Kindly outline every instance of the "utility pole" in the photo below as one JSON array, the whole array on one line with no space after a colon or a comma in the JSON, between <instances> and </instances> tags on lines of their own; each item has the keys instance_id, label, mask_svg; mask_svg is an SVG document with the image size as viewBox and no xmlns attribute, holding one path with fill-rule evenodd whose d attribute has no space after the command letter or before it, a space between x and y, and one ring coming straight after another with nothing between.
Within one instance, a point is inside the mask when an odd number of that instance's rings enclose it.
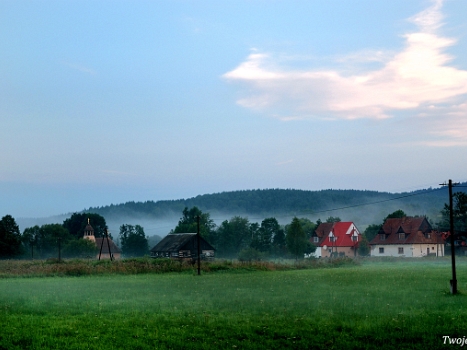
<instances>
[{"instance_id":1,"label":"utility pole","mask_svg":"<svg viewBox=\"0 0 467 350\"><path fill-rule=\"evenodd\" d=\"M198 275L200 275L200 217L198 214L197 219L197 261L198 271Z\"/></svg>"},{"instance_id":2,"label":"utility pole","mask_svg":"<svg viewBox=\"0 0 467 350\"><path fill-rule=\"evenodd\" d=\"M58 262L61 262L61 237L58 237Z\"/></svg>"},{"instance_id":3,"label":"utility pole","mask_svg":"<svg viewBox=\"0 0 467 350\"><path fill-rule=\"evenodd\" d=\"M450 280L451 294L457 294L457 280L456 276L455 255L454 234L454 230L453 207L453 200L452 189L453 185L457 185L457 183L453 184L451 178L448 183L449 191L449 197L450 219L450 238L451 252L452 274L452 279ZM446 186L446 183L439 185Z\"/></svg>"}]
</instances>

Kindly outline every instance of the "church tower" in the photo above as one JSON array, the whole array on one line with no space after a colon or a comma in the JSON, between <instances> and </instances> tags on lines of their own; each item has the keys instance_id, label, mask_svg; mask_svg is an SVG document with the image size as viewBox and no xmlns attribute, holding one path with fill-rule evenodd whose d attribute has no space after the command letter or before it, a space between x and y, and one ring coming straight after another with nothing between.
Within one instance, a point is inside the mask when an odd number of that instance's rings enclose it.
<instances>
[{"instance_id":1,"label":"church tower","mask_svg":"<svg viewBox=\"0 0 467 350\"><path fill-rule=\"evenodd\" d=\"M90 224L90 220L88 217L88 222L85 228L84 233L83 239L87 239L93 241L91 242L96 242L96 239L94 235L94 230L92 226Z\"/></svg>"}]
</instances>

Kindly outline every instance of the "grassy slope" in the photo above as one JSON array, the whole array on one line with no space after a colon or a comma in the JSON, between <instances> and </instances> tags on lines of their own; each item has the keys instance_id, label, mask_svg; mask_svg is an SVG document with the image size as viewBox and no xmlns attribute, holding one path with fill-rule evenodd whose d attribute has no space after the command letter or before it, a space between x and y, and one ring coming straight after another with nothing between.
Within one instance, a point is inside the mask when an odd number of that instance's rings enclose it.
<instances>
[{"instance_id":1,"label":"grassy slope","mask_svg":"<svg viewBox=\"0 0 467 350\"><path fill-rule=\"evenodd\" d=\"M443 347L442 335L463 336L467 333L466 295L451 296L448 291L450 272L449 260L419 260L415 261L367 263L360 266L339 268L241 273L213 273L200 276L185 274L110 275L81 277L9 278L0 280L0 349L36 349L40 348L61 349L205 349L232 348L252 349L287 348L305 349L312 348L379 348L418 349ZM459 290L467 292L467 260L458 262Z\"/></svg>"}]
</instances>

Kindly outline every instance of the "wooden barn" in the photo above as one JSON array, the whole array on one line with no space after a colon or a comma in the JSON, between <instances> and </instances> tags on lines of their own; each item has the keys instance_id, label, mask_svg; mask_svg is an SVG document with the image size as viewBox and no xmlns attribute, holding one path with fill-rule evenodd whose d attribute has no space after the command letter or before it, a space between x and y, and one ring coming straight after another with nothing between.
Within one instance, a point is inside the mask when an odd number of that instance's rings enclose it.
<instances>
[{"instance_id":1,"label":"wooden barn","mask_svg":"<svg viewBox=\"0 0 467 350\"><path fill-rule=\"evenodd\" d=\"M166 236L155 246L150 250L151 257L156 258L162 257L169 258L196 258L198 246L197 241L197 233L177 233L175 234L169 234ZM200 237L200 253L203 258L213 258L215 250L206 240Z\"/></svg>"}]
</instances>

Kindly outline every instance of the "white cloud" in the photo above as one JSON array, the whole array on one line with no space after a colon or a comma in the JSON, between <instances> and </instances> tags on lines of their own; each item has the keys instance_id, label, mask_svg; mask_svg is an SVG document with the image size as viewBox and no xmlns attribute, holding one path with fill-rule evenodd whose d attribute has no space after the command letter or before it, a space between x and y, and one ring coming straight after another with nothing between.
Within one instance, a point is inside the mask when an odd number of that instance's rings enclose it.
<instances>
[{"instance_id":1,"label":"white cloud","mask_svg":"<svg viewBox=\"0 0 467 350\"><path fill-rule=\"evenodd\" d=\"M225 79L244 83L249 87L248 95L237 101L241 106L268 112L274 111L272 115L288 115L279 119L291 120L290 115L297 119L305 117L340 119L373 118L387 118L399 110L425 111L429 105L454 104L448 114L451 118L456 113L461 113L458 119L462 120L466 118L465 108L455 112L467 92L467 71L449 65L452 59L444 50L455 44L456 40L437 35L443 17L441 12L442 0L435 0L430 7L409 19L418 26L418 31L404 35L405 44L403 49L389 57L385 52L368 50L371 55L361 61L383 61L382 68L357 74L344 74L337 70L298 70L282 69L276 64L273 56L255 51L235 69L223 75ZM348 55L346 60L357 60L361 54ZM460 133L467 136L467 128Z\"/></svg>"},{"instance_id":2,"label":"white cloud","mask_svg":"<svg viewBox=\"0 0 467 350\"><path fill-rule=\"evenodd\" d=\"M84 73L92 75L96 75L96 71L92 69L82 65L74 63L63 62L61 63L72 69Z\"/></svg>"}]
</instances>

